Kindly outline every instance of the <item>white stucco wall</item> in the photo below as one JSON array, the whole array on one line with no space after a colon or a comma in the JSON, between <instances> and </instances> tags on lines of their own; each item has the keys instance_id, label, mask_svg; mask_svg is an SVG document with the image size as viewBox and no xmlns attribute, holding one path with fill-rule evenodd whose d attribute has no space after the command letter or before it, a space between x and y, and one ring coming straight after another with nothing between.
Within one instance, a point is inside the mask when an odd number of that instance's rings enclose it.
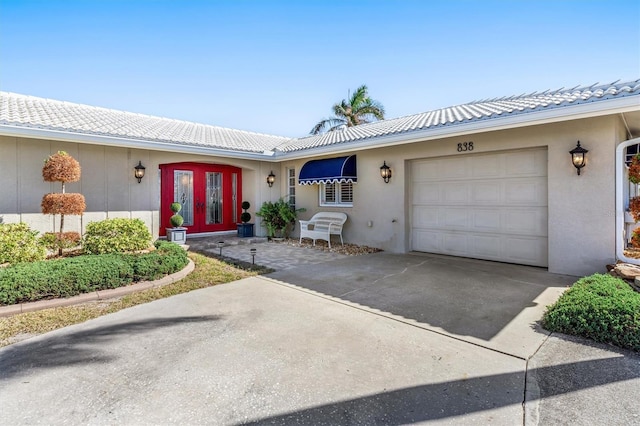
<instances>
[{"instance_id":1,"label":"white stucco wall","mask_svg":"<svg viewBox=\"0 0 640 426\"><path fill-rule=\"evenodd\" d=\"M158 168L159 164L179 162L200 162L231 165L242 168L243 188L242 198L251 202L252 206L259 205L265 195L259 185L267 187L266 182L262 182L262 170L271 167L255 161L132 149L94 145L0 136L0 217L5 223L24 222L40 232L49 232L59 225L59 217L54 221L52 215L42 215L40 207L42 196L50 192L60 192L60 184L44 182L41 173L43 162L48 156L61 150L67 152L79 161L82 171L80 182L66 184L66 192L79 192L85 196L87 207L83 216L65 216L65 230L83 232L87 223L113 217L140 218L146 222L155 239L158 235L160 220L160 185ZM146 175L139 184L133 175L133 169L139 160L146 168Z\"/></svg>"},{"instance_id":2,"label":"white stucco wall","mask_svg":"<svg viewBox=\"0 0 640 426\"><path fill-rule=\"evenodd\" d=\"M548 153L548 212L549 270L556 273L583 275L604 270L605 265L615 260L615 146L628 137L618 115L508 130L487 132L461 137L446 138L390 147L340 153L323 156L327 158L356 153L359 182L354 187L354 205L350 208L319 207L318 185L296 187L296 205L307 209L299 218L306 219L319 211L344 211L349 217L344 229L345 241L378 247L388 251L401 253L411 250L411 219L408 204L412 161L417 159L465 155L546 146ZM252 204L251 212L258 236L265 233L255 212L265 200L274 201L287 194L287 168L295 168L297 176L308 158L274 163L91 145L0 136L0 218L6 222L26 222L41 232L54 230L53 217L39 213L41 198L46 193L59 191L59 184L43 182L41 174L43 159L60 150L65 150L78 159L83 169L81 181L67 186L69 192L81 192L87 200L87 210L83 218L70 216L65 220L67 229L82 231L87 222L112 217L138 217L144 219L156 237L158 233L160 189L158 171L158 164L190 161L233 165L243 169L243 198ZM568 154L579 139L588 150L587 165L578 177ZM378 172L383 160L393 169L393 179L385 185ZM139 185L133 175L133 168L139 161L146 167L146 176ZM474 141L473 152L457 153L457 143ZM266 176L273 170L277 181L271 189L266 183Z\"/></svg>"},{"instance_id":3,"label":"white stucco wall","mask_svg":"<svg viewBox=\"0 0 640 426\"><path fill-rule=\"evenodd\" d=\"M618 117L610 116L508 130L481 133L463 137L447 138L391 147L352 152L357 155L358 181L354 188L354 206L350 208L328 208L319 206L317 185L297 187L297 206L308 209L301 218L308 218L318 211L334 210L346 212L349 217L344 230L346 241L378 247L391 252L407 252L411 249L410 232L409 186L412 160L426 158L463 155L537 147L548 147L548 203L549 271L577 276L605 270L605 265L615 260L615 209L614 150L621 137ZM575 147L578 140L588 151L587 164L578 177L568 152ZM385 185L378 172L383 160L393 169L393 179ZM299 160L282 163L280 172L283 176L287 167L295 167L297 174L306 161ZM474 141L474 152L457 153L457 143ZM280 192L286 195L286 184L282 183ZM346 154L333 154L327 158ZM372 221L372 228L366 225Z\"/></svg>"}]
</instances>

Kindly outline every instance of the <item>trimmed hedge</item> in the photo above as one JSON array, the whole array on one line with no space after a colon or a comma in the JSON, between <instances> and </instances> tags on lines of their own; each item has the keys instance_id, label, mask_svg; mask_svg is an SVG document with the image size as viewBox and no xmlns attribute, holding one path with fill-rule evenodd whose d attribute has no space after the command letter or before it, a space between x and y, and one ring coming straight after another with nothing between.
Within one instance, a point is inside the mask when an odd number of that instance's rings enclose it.
<instances>
[{"instance_id":1,"label":"trimmed hedge","mask_svg":"<svg viewBox=\"0 0 640 426\"><path fill-rule=\"evenodd\" d=\"M29 263L24 263L0 269L0 305L7 305L38 300L69 297L88 292L125 286L138 281L157 279L165 275L179 271L188 264L187 252L173 243L160 241L156 243L157 250L143 254L120 254L88 255Z\"/></svg>"},{"instance_id":2,"label":"trimmed hedge","mask_svg":"<svg viewBox=\"0 0 640 426\"><path fill-rule=\"evenodd\" d=\"M629 285L622 280L609 275L595 274L581 279L565 292L555 304L549 307L543 317L542 324L547 330L585 337L604 343L610 343L625 348L640 351L640 293L635 292Z\"/></svg>"},{"instance_id":3,"label":"trimmed hedge","mask_svg":"<svg viewBox=\"0 0 640 426\"><path fill-rule=\"evenodd\" d=\"M84 249L87 254L99 254L133 252L148 249L151 245L152 237L147 227L143 221L139 219L113 218L115 219L108 219L97 222L90 222L87 226L84 242Z\"/></svg>"},{"instance_id":4,"label":"trimmed hedge","mask_svg":"<svg viewBox=\"0 0 640 426\"><path fill-rule=\"evenodd\" d=\"M0 264L7 263L13 264L21 262L31 262L45 259L46 255L46 248L38 241L38 231L32 231L28 225L24 223L0 223Z\"/></svg>"}]
</instances>

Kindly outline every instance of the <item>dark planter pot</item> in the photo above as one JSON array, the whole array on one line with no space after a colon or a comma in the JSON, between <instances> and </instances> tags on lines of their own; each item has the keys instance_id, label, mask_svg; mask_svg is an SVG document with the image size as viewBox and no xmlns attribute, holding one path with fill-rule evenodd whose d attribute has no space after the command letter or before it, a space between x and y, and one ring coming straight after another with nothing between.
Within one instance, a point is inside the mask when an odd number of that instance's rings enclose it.
<instances>
[{"instance_id":1,"label":"dark planter pot","mask_svg":"<svg viewBox=\"0 0 640 426\"><path fill-rule=\"evenodd\" d=\"M240 223L242 224L237 224L237 236L241 238L252 237L254 236L254 224L252 223Z\"/></svg>"}]
</instances>

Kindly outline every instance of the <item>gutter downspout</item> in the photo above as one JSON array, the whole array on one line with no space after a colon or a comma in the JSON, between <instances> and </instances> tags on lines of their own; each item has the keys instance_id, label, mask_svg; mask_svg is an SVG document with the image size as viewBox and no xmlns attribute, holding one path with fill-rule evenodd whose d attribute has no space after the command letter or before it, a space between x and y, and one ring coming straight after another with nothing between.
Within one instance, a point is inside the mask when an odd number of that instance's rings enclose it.
<instances>
[{"instance_id":1,"label":"gutter downspout","mask_svg":"<svg viewBox=\"0 0 640 426\"><path fill-rule=\"evenodd\" d=\"M625 228L625 212L623 188L624 186L624 169L625 159L624 152L627 147L633 145L640 143L640 138L636 138L625 141L619 144L615 152L616 158L615 169L616 173L615 178L616 203L615 218L615 224L616 228L615 232L616 244L616 260L620 260L631 264L640 265L640 259L629 258L624 255L625 243L625 238L624 234Z\"/></svg>"}]
</instances>

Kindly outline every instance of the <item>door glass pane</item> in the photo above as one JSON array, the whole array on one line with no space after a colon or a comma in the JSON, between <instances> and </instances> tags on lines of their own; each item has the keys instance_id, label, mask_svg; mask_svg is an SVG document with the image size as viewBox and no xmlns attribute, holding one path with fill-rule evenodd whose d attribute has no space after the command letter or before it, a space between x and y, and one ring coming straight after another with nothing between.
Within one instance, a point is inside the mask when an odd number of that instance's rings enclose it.
<instances>
[{"instance_id":1,"label":"door glass pane","mask_svg":"<svg viewBox=\"0 0 640 426\"><path fill-rule=\"evenodd\" d=\"M237 173L233 173L232 176L232 218L233 223L238 223L237 200Z\"/></svg>"},{"instance_id":2,"label":"door glass pane","mask_svg":"<svg viewBox=\"0 0 640 426\"><path fill-rule=\"evenodd\" d=\"M223 202L222 195L222 174L215 172L206 172L206 195L207 199L206 206L206 224L219 224L223 222L222 211L222 206Z\"/></svg>"},{"instance_id":3,"label":"door glass pane","mask_svg":"<svg viewBox=\"0 0 640 426\"><path fill-rule=\"evenodd\" d=\"M182 207L180 214L184 219L183 226L193 226L193 171L188 171L174 170L174 202L178 202L181 203Z\"/></svg>"}]
</instances>

